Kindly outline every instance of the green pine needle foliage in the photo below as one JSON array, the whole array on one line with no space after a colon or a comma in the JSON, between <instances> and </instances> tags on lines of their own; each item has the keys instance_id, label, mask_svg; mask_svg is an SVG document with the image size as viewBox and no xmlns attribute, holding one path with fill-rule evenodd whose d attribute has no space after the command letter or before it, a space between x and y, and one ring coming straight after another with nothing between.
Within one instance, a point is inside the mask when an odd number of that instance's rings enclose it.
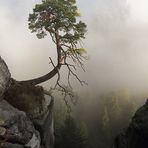
<instances>
[{"instance_id":1,"label":"green pine needle foliage","mask_svg":"<svg viewBox=\"0 0 148 148\"><path fill-rule=\"evenodd\" d=\"M37 4L33 10L33 13L29 15L29 20L28 18L29 24L29 28L32 32L36 32L37 37L41 39L42 38L43 38L48 34L53 34L54 36L55 31L59 31L60 35L60 42L63 43L77 44L78 41L84 38L85 38L86 26L86 24L79 19L79 22L78 19L80 16L80 14L76 5L76 1L74 0L42 0L42 2L41 4Z\"/></svg>"}]
</instances>

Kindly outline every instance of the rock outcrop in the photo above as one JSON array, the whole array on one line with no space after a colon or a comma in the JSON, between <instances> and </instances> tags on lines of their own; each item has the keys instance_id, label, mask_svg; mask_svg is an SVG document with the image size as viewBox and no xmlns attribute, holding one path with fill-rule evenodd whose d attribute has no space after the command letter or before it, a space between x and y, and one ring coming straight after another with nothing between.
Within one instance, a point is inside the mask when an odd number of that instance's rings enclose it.
<instances>
[{"instance_id":1,"label":"rock outcrop","mask_svg":"<svg viewBox=\"0 0 148 148\"><path fill-rule=\"evenodd\" d=\"M1 148L6 147L10 148L15 147L23 147L25 146L33 148L40 148L40 134L35 130L34 126L30 120L26 115L25 112L20 111L9 104L7 101L3 100L1 101L0 102L0 138ZM35 144L32 144L33 143Z\"/></svg>"},{"instance_id":2,"label":"rock outcrop","mask_svg":"<svg viewBox=\"0 0 148 148\"><path fill-rule=\"evenodd\" d=\"M128 128L126 129L115 139L114 146L113 148L148 148L148 99L145 104L139 109L137 111L132 119L132 120Z\"/></svg>"},{"instance_id":3,"label":"rock outcrop","mask_svg":"<svg viewBox=\"0 0 148 148\"><path fill-rule=\"evenodd\" d=\"M53 126L53 107L54 101L50 94L47 95L42 87L23 84L21 84L11 78L11 75L6 64L0 56L0 148L52 148L53 146L54 141Z\"/></svg>"},{"instance_id":4,"label":"rock outcrop","mask_svg":"<svg viewBox=\"0 0 148 148\"><path fill-rule=\"evenodd\" d=\"M0 57L0 97L2 98L3 95L9 85L9 83L11 75L7 66L3 59Z\"/></svg>"}]
</instances>

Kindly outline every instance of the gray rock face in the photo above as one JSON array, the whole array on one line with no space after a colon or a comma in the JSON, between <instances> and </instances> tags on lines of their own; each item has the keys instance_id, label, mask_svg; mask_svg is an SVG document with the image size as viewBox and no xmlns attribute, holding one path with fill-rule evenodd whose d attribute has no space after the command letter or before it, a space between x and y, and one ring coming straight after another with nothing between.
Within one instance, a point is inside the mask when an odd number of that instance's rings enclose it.
<instances>
[{"instance_id":1,"label":"gray rock face","mask_svg":"<svg viewBox=\"0 0 148 148\"><path fill-rule=\"evenodd\" d=\"M9 82L11 75L7 66L3 59L0 57L0 98L2 96L9 84Z\"/></svg>"},{"instance_id":2,"label":"gray rock face","mask_svg":"<svg viewBox=\"0 0 148 148\"><path fill-rule=\"evenodd\" d=\"M1 148L26 148L23 146L18 144L14 144L7 142L1 144Z\"/></svg>"},{"instance_id":3,"label":"gray rock face","mask_svg":"<svg viewBox=\"0 0 148 148\"><path fill-rule=\"evenodd\" d=\"M1 57L0 58L0 148L53 148L54 139L53 128L53 106L54 102L50 95L44 95L44 91L42 87L38 87L29 85L22 85L21 86L19 82L13 80L13 83L10 84L11 76L7 66Z\"/></svg>"},{"instance_id":4,"label":"gray rock face","mask_svg":"<svg viewBox=\"0 0 148 148\"><path fill-rule=\"evenodd\" d=\"M133 118L128 128L125 130L115 139L114 148L148 148L148 99L147 102L139 109L138 109Z\"/></svg>"},{"instance_id":5,"label":"gray rock face","mask_svg":"<svg viewBox=\"0 0 148 148\"><path fill-rule=\"evenodd\" d=\"M20 148L26 145L30 146L30 148L39 148L40 142L40 138L35 129L32 123L29 118L28 118L24 112L20 111L13 107L4 100L0 101L0 139L1 147L5 147L9 148L16 147ZM30 144L32 143L33 140L34 145ZM6 142L3 142L4 141Z\"/></svg>"},{"instance_id":6,"label":"gray rock face","mask_svg":"<svg viewBox=\"0 0 148 148\"><path fill-rule=\"evenodd\" d=\"M54 140L54 136L53 121L53 109L54 101L51 97L47 96L45 96L45 100L46 106L44 103L45 108L49 111L45 113L43 117L42 115L42 118L37 118L33 120L34 126L35 124L36 129L38 129L41 135L41 146L44 148L53 148Z\"/></svg>"},{"instance_id":7,"label":"gray rock face","mask_svg":"<svg viewBox=\"0 0 148 148\"><path fill-rule=\"evenodd\" d=\"M31 148L40 148L41 143L40 134L37 130L33 135L29 142L30 143L28 143L24 146Z\"/></svg>"},{"instance_id":8,"label":"gray rock face","mask_svg":"<svg viewBox=\"0 0 148 148\"><path fill-rule=\"evenodd\" d=\"M48 112L43 116L42 117L31 120L27 117L25 112L19 110L10 105L7 101L1 99L0 104L0 148L47 148L52 148L53 146L54 141L53 121L53 99L48 106Z\"/></svg>"}]
</instances>

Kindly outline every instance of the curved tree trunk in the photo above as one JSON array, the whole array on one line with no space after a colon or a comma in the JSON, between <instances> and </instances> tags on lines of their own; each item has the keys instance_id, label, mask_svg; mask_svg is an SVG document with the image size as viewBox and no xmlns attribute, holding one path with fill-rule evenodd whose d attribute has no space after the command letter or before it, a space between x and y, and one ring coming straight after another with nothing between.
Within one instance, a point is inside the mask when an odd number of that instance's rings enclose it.
<instances>
[{"instance_id":1,"label":"curved tree trunk","mask_svg":"<svg viewBox=\"0 0 148 148\"><path fill-rule=\"evenodd\" d=\"M61 66L59 63L54 69L47 74L38 78L32 79L31 80L19 81L19 82L23 84L36 85L44 82L50 79L56 75L61 67Z\"/></svg>"},{"instance_id":2,"label":"curved tree trunk","mask_svg":"<svg viewBox=\"0 0 148 148\"><path fill-rule=\"evenodd\" d=\"M29 80L21 81L19 82L23 84L36 85L42 83L50 79L56 75L61 67L62 56L61 51L62 53L61 48L59 34L58 30L56 31L55 32L55 37L56 41L54 42L56 42L57 56L57 64L58 62L57 66L53 67L55 68L47 74L38 78L33 79ZM54 66L54 65L52 62L53 66Z\"/></svg>"}]
</instances>

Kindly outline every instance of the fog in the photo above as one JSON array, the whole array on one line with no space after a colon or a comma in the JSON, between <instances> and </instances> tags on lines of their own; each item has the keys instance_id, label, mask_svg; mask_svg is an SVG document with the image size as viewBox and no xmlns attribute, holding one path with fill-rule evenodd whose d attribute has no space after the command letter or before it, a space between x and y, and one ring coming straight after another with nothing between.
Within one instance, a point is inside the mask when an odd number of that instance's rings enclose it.
<instances>
[{"instance_id":1,"label":"fog","mask_svg":"<svg viewBox=\"0 0 148 148\"><path fill-rule=\"evenodd\" d=\"M141 1L142 4L138 7L138 0L134 2L132 0L128 1L124 0L93 0L95 1L88 0L82 1L78 0L78 5L83 19L88 26L88 31L83 45L88 51L89 60L86 63L86 72L80 74L88 83L89 85L82 89L86 89L90 91L95 90L99 91L110 90L116 90L124 88L127 88L135 92L143 92L148 90L148 43L147 38L148 30L147 23L148 25L147 12L141 11L147 9L145 5L146 1ZM3 1L0 1L0 49L1 55L5 60L9 67L13 77L18 80L33 78L47 73L50 69L49 64L49 57L55 56L55 53L51 50L53 46L48 38L40 40L36 38L35 34L31 34L27 24L28 15L36 3L40 2L40 0L14 0L10 2L10 0Z\"/></svg>"}]
</instances>

